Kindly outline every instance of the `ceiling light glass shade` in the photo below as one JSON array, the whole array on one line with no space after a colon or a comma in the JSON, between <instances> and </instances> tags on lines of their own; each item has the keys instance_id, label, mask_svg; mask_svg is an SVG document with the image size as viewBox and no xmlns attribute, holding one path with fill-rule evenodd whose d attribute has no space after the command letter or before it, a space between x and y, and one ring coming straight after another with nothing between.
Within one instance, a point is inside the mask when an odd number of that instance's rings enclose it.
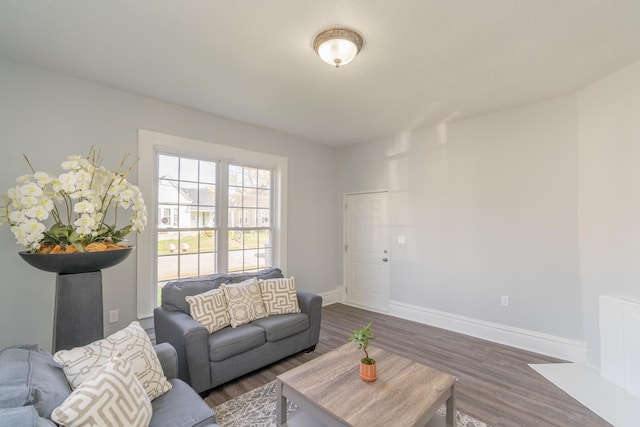
<instances>
[{"instance_id":1,"label":"ceiling light glass shade","mask_svg":"<svg viewBox=\"0 0 640 427\"><path fill-rule=\"evenodd\" d=\"M347 64L352 61L360 50L363 44L361 36L355 32L344 28L336 28L323 31L316 36L314 40L314 49L323 61L338 68L343 65Z\"/></svg>"}]
</instances>

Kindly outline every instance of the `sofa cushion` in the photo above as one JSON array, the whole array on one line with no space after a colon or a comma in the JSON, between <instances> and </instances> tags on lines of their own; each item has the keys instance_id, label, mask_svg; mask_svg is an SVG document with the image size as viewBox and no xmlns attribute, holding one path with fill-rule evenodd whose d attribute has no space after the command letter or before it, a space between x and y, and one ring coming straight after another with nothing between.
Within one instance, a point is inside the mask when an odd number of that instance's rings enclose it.
<instances>
[{"instance_id":1,"label":"sofa cushion","mask_svg":"<svg viewBox=\"0 0 640 427\"><path fill-rule=\"evenodd\" d=\"M10 408L0 408L0 427L56 427L56 424L49 420L40 416L34 406L31 405L25 406Z\"/></svg>"},{"instance_id":2,"label":"sofa cushion","mask_svg":"<svg viewBox=\"0 0 640 427\"><path fill-rule=\"evenodd\" d=\"M24 346L8 347L0 351L0 408L6 408L33 405L40 417L49 418L53 409L62 403L72 391L67 381L61 366L53 360L50 353L33 345Z\"/></svg>"},{"instance_id":3,"label":"sofa cushion","mask_svg":"<svg viewBox=\"0 0 640 427\"><path fill-rule=\"evenodd\" d=\"M295 277L287 278L262 279L258 280L263 300L264 305L268 315L274 315L294 313L300 313L296 290Z\"/></svg>"},{"instance_id":4,"label":"sofa cushion","mask_svg":"<svg viewBox=\"0 0 640 427\"><path fill-rule=\"evenodd\" d=\"M180 311L185 313L191 315L189 304L185 301L186 296L195 295L200 294L219 287L222 283L239 283L254 277L261 279L265 279L283 277L280 269L272 267L257 272L249 273L239 273L231 274L219 273L207 276L181 279L167 283L162 289L161 301L162 307L170 311Z\"/></svg>"},{"instance_id":5,"label":"sofa cushion","mask_svg":"<svg viewBox=\"0 0 640 427\"><path fill-rule=\"evenodd\" d=\"M220 289L213 289L204 293L186 297L186 300L189 304L192 317L206 327L210 334L225 327L230 325L230 319L225 298L224 291Z\"/></svg>"},{"instance_id":6,"label":"sofa cushion","mask_svg":"<svg viewBox=\"0 0 640 427\"><path fill-rule=\"evenodd\" d=\"M132 363L118 354L96 371L71 393L69 397L58 407L52 412L52 420L62 425L70 427L97 426L116 426L147 427L152 417L152 407L145 390L136 377L132 369Z\"/></svg>"},{"instance_id":7,"label":"sofa cushion","mask_svg":"<svg viewBox=\"0 0 640 427\"><path fill-rule=\"evenodd\" d=\"M309 318L307 314L301 313L297 314L293 314L275 315L252 322L251 325L259 327L265 331L266 339L269 342L278 341L309 329Z\"/></svg>"},{"instance_id":8,"label":"sofa cushion","mask_svg":"<svg viewBox=\"0 0 640 427\"><path fill-rule=\"evenodd\" d=\"M151 400L170 390L171 386L164 374L160 363L147 334L136 320L127 327L101 340L96 341L85 346L56 352L53 357L57 362L63 365L65 375L73 388L77 387L88 378L97 370L112 359L118 353L132 362L133 371L145 389Z\"/></svg>"},{"instance_id":9,"label":"sofa cushion","mask_svg":"<svg viewBox=\"0 0 640 427\"><path fill-rule=\"evenodd\" d=\"M207 421L212 423L216 420L214 412L194 390L184 382L178 379L171 379L172 390L156 399L152 402L153 412L153 417L149 427L165 427L196 426Z\"/></svg>"},{"instance_id":10,"label":"sofa cushion","mask_svg":"<svg viewBox=\"0 0 640 427\"><path fill-rule=\"evenodd\" d=\"M271 267L259 271L254 273L238 273L230 275L230 283L239 283L254 277L257 279L261 279L264 280L274 278L279 278L283 277L282 272L279 268Z\"/></svg>"},{"instance_id":11,"label":"sofa cushion","mask_svg":"<svg viewBox=\"0 0 640 427\"><path fill-rule=\"evenodd\" d=\"M268 316L264 306L260 289L256 278L255 277L240 283L226 284L219 286L224 292L230 319L231 326L235 328L241 325Z\"/></svg>"},{"instance_id":12,"label":"sofa cushion","mask_svg":"<svg viewBox=\"0 0 640 427\"><path fill-rule=\"evenodd\" d=\"M214 362L221 361L238 354L259 346L265 343L265 333L264 329L250 324L246 324L235 328L225 328L209 336L209 352L210 360Z\"/></svg>"},{"instance_id":13,"label":"sofa cushion","mask_svg":"<svg viewBox=\"0 0 640 427\"><path fill-rule=\"evenodd\" d=\"M172 311L180 311L185 313L191 315L189 303L185 299L187 296L198 295L213 289L217 289L221 284L230 282L230 276L226 274L216 274L203 277L181 279L167 283L162 289L162 296L161 300L163 308Z\"/></svg>"}]
</instances>

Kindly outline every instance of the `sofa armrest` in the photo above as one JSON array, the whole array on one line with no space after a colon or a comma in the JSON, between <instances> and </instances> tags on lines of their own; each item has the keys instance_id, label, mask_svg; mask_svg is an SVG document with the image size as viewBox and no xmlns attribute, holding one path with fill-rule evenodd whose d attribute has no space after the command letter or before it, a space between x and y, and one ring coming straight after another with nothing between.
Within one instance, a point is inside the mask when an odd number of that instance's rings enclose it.
<instances>
[{"instance_id":1,"label":"sofa armrest","mask_svg":"<svg viewBox=\"0 0 640 427\"><path fill-rule=\"evenodd\" d=\"M319 341L320 328L321 324L322 304L322 296L307 291L297 290L297 294L299 306L302 313L306 313L309 317L310 331L310 338L309 347L315 346Z\"/></svg>"},{"instance_id":2,"label":"sofa armrest","mask_svg":"<svg viewBox=\"0 0 640 427\"><path fill-rule=\"evenodd\" d=\"M185 313L178 311L170 311L157 306L154 310L154 324L157 343L168 342L176 349L178 361L178 377L192 386L198 393L210 389L210 371L208 342L209 334L204 326Z\"/></svg>"},{"instance_id":3,"label":"sofa armrest","mask_svg":"<svg viewBox=\"0 0 640 427\"><path fill-rule=\"evenodd\" d=\"M154 346L154 349L157 355L163 370L164 374L168 379L177 378L178 372L178 362L177 353L175 349L171 344L167 342L163 342Z\"/></svg>"}]
</instances>

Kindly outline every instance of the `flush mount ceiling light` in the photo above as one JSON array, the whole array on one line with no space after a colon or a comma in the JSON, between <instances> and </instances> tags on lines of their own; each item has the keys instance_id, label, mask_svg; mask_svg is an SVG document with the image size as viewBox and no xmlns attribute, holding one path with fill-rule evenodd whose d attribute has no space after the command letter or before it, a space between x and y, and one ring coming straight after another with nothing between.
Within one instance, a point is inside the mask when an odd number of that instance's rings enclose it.
<instances>
[{"instance_id":1,"label":"flush mount ceiling light","mask_svg":"<svg viewBox=\"0 0 640 427\"><path fill-rule=\"evenodd\" d=\"M343 65L347 64L353 60L362 47L363 43L362 37L354 31L344 28L332 28L321 32L315 36L313 43L313 47L323 61L338 68Z\"/></svg>"}]
</instances>

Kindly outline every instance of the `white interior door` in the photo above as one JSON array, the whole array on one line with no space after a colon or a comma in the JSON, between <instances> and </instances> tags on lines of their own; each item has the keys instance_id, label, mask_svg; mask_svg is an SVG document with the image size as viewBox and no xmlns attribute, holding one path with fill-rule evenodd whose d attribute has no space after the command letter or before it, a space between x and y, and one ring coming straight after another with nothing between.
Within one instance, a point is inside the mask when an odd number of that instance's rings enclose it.
<instances>
[{"instance_id":1,"label":"white interior door","mask_svg":"<svg viewBox=\"0 0 640 427\"><path fill-rule=\"evenodd\" d=\"M388 249L388 223L387 192L346 195L346 246L346 299L348 303L380 311L387 311L389 298Z\"/></svg>"}]
</instances>

